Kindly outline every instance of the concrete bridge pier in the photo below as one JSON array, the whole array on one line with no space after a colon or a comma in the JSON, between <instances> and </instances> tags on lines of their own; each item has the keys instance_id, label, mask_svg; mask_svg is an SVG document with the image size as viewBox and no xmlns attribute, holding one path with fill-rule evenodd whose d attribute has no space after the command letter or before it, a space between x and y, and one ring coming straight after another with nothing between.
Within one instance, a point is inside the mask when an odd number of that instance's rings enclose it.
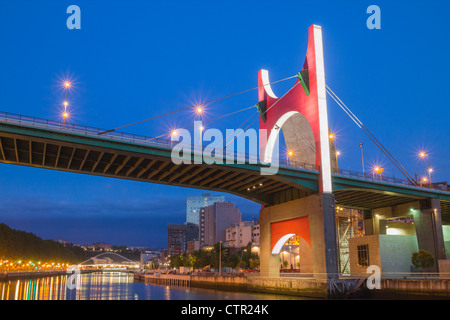
<instances>
[{"instance_id":1,"label":"concrete bridge pier","mask_svg":"<svg viewBox=\"0 0 450 320\"><path fill-rule=\"evenodd\" d=\"M430 199L427 201L421 201L420 211L416 211L414 215L414 220L416 229L416 233L419 249L423 249L428 251L434 256L435 264L430 271L439 272L438 260L446 260L441 214L441 207L439 199Z\"/></svg>"},{"instance_id":2,"label":"concrete bridge pier","mask_svg":"<svg viewBox=\"0 0 450 320\"><path fill-rule=\"evenodd\" d=\"M317 194L275 205L263 208L260 212L260 273L262 277L280 277L280 257L279 259L280 246L286 241L286 237L295 235L301 237L308 245L310 249L309 262L311 264L314 277L329 279L338 278L338 263L336 233L335 210L334 194ZM302 263L308 263L308 261L302 261Z\"/></svg>"},{"instance_id":3,"label":"concrete bridge pier","mask_svg":"<svg viewBox=\"0 0 450 320\"><path fill-rule=\"evenodd\" d=\"M428 272L439 272L439 260L445 260L446 258L443 235L440 199L431 198L430 199L418 200L394 206L380 208L372 210L371 218L364 220L366 235L386 234L386 224L387 220L406 217L412 217L414 220L414 226L418 249L423 249L429 252L433 255L435 262L434 266L429 268Z\"/></svg>"}]
</instances>

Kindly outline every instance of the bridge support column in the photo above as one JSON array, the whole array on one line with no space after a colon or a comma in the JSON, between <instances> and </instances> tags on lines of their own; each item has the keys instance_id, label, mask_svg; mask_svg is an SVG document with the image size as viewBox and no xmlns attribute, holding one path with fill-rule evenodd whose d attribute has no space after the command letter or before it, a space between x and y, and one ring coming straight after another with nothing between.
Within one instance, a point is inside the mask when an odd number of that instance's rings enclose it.
<instances>
[{"instance_id":1,"label":"bridge support column","mask_svg":"<svg viewBox=\"0 0 450 320\"><path fill-rule=\"evenodd\" d=\"M280 239L272 239L272 224L275 223L304 217L308 217L310 243L312 259L312 266L314 277L323 278L338 278L338 268L335 215L334 200L334 195L330 194L319 194L309 196L299 199L261 209L260 214L260 273L262 277L279 277L280 265L279 253L272 253L274 241L278 241ZM287 234L291 233L301 237L306 236L301 234L296 234L295 230L290 231L286 228Z\"/></svg>"},{"instance_id":2,"label":"bridge support column","mask_svg":"<svg viewBox=\"0 0 450 320\"><path fill-rule=\"evenodd\" d=\"M433 272L438 272L438 260L444 260L446 259L443 235L441 215L441 207L439 199L430 199L427 201L420 201L420 210L414 210L414 221L419 249L423 249L431 253L434 257L435 262L430 271Z\"/></svg>"},{"instance_id":3,"label":"bridge support column","mask_svg":"<svg viewBox=\"0 0 450 320\"><path fill-rule=\"evenodd\" d=\"M366 235L379 235L386 234L386 220L404 217L413 217L418 249L423 249L429 252L433 255L435 262L434 266L427 271L434 272L438 272L438 260L446 260L441 215L441 207L439 199L427 199L425 200L418 200L390 207L379 208L372 211L371 218L364 220Z\"/></svg>"}]
</instances>

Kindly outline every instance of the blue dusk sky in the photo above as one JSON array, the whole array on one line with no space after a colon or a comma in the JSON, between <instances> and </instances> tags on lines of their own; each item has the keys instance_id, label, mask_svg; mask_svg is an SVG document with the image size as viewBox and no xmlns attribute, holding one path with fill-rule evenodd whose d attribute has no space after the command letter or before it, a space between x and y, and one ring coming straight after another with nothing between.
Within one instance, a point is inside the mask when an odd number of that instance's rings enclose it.
<instances>
[{"instance_id":1,"label":"blue dusk sky","mask_svg":"<svg viewBox=\"0 0 450 320\"><path fill-rule=\"evenodd\" d=\"M426 173L426 163L416 156L421 149L428 151L434 181L450 181L449 107L450 41L449 1L386 1L382 0L328 1L233 1L118 1L93 0L15 1L0 0L0 111L58 120L64 95L61 83L67 77L75 84L69 95L71 122L99 128L110 129L257 86L257 74L260 69L268 69L272 81L295 75L303 66L308 38L308 27L314 23L323 27L326 82L409 172L421 176ZM4 164L0 164L0 221L14 228L31 232L45 239L62 239L81 244L101 241L113 244L157 248L166 248L167 223L184 223L186 218L186 196L202 194L199 190ZM328 97L329 124L336 133L338 148L342 154L338 162L341 168L362 171L359 143L363 140L366 168L378 163L384 167L387 175L403 178L401 174L339 107ZM192 125L193 114L186 112L125 128L126 132L154 136L168 132L172 127ZM255 90L207 105L205 120L254 105L258 100ZM258 218L260 204L226 194L226 200L235 202L245 219ZM248 110L235 117L225 118L210 125L222 130L235 127L255 111ZM68 30L66 8L76 4L81 10L81 29ZM381 8L381 29L367 29L368 6L374 4ZM292 86L295 79L272 85L275 94L280 96Z\"/></svg>"}]
</instances>

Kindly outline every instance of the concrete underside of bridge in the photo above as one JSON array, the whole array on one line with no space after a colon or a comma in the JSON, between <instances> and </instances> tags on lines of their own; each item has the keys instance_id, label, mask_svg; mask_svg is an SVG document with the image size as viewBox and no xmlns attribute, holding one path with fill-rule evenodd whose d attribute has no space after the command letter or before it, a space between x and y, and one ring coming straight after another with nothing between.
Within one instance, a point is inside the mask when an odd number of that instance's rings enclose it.
<instances>
[{"instance_id":1,"label":"concrete underside of bridge","mask_svg":"<svg viewBox=\"0 0 450 320\"><path fill-rule=\"evenodd\" d=\"M178 186L230 193L257 202L267 207L298 199L318 193L318 182L319 172L313 168L287 167L281 163L277 173L272 175L262 175L261 170L264 166L260 164L213 164L209 165L192 163L176 165L172 162L170 144L163 146L144 144L130 140L122 141L99 135L74 133L66 130L31 127L24 124L8 122L0 124L0 162L5 163L70 172ZM450 224L450 194L427 189L401 185L388 184L380 182L343 176L334 174L332 178L333 182L333 192L337 204L350 208L367 210L432 198L440 199L442 219L444 224Z\"/></svg>"},{"instance_id":2,"label":"concrete underside of bridge","mask_svg":"<svg viewBox=\"0 0 450 320\"><path fill-rule=\"evenodd\" d=\"M274 230L276 224L286 221L285 234L308 238L310 245L312 261L308 262L312 264L312 274L314 278L339 278L338 259L338 251L334 194L317 194L264 208L260 212L260 268L261 276L271 278L280 277L280 257L279 252L273 252L274 244L280 236L279 232L275 235ZM412 201L396 205L377 208L364 211L365 235L386 234L386 220L407 217L413 217L415 226L418 248L426 250L432 254L436 262L433 267L429 268L427 272L439 272L437 261L446 259L443 235L441 213L441 207L439 199L429 199ZM304 234L298 233L295 224L296 219L307 217L308 230L301 230ZM358 273L366 273L367 266L362 270Z\"/></svg>"},{"instance_id":3,"label":"concrete underside of bridge","mask_svg":"<svg viewBox=\"0 0 450 320\"><path fill-rule=\"evenodd\" d=\"M275 175L261 175L260 166L245 164L213 164L209 165L190 163L177 165L172 161L170 143L168 147L156 147L117 141L100 136L93 138L75 134L70 134L13 125L0 125L0 162L19 165L115 178L132 180L224 192L240 196L264 205L269 205L303 197L314 192L317 187L317 171L281 170Z\"/></svg>"}]
</instances>

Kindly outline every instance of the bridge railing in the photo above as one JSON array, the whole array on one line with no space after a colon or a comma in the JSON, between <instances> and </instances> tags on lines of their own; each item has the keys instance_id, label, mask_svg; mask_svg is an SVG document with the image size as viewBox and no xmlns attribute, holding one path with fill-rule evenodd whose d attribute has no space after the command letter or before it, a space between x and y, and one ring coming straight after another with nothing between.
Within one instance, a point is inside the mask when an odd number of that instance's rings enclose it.
<instances>
[{"instance_id":1,"label":"bridge railing","mask_svg":"<svg viewBox=\"0 0 450 320\"><path fill-rule=\"evenodd\" d=\"M124 142L135 143L160 147L171 148L179 142L174 142L169 139L151 137L142 135L133 134L112 130L108 130L87 126L53 120L46 119L4 112L0 112L0 121L17 124L31 126L44 129L57 130L55 131L73 133L98 138L115 140ZM260 163L258 155L228 149L225 147L222 153L224 158L234 159L245 163L256 164ZM302 162L295 162L281 158L273 161L277 161L282 166L300 168L308 170L316 170L315 165ZM195 151L203 152L207 146L189 143L191 150ZM215 149L211 156L215 156Z\"/></svg>"},{"instance_id":2,"label":"bridge railing","mask_svg":"<svg viewBox=\"0 0 450 320\"><path fill-rule=\"evenodd\" d=\"M79 134L95 138L108 139L123 142L134 143L171 149L178 142L174 142L169 139L151 137L112 130L108 130L87 126L64 122L4 112L0 112L0 121L3 122L31 126L39 128L54 130L61 132ZM396 184L410 186L418 186L410 181L380 174L364 173L352 170L342 169L332 169L332 174L355 178ZM257 164L261 164L258 155L230 150L225 147L222 155L224 160L229 158L236 159L244 163ZM303 169L313 171L319 171L318 166L314 164L296 161L286 158L281 157L277 159L275 157L271 163L278 163L278 167ZM446 183L444 184L420 184L419 187L443 190L447 189ZM203 152L206 146L201 146L191 143L190 146L193 151ZM211 156L215 156L214 151Z\"/></svg>"},{"instance_id":3,"label":"bridge railing","mask_svg":"<svg viewBox=\"0 0 450 320\"><path fill-rule=\"evenodd\" d=\"M332 174L337 175L354 178L358 178L378 182L390 183L399 185L412 186L431 189L437 190L441 190L446 191L448 186L446 182L432 183L431 184L427 183L422 183L420 180L417 185L411 181L379 174L362 172L352 170L344 169L338 168L340 169L332 169Z\"/></svg>"},{"instance_id":4,"label":"bridge railing","mask_svg":"<svg viewBox=\"0 0 450 320\"><path fill-rule=\"evenodd\" d=\"M391 183L405 185L413 186L414 184L408 180L400 179L401 178L390 177L385 175L381 175L370 173L365 173L357 171L345 169L332 169L332 174L335 174L349 177L358 178L375 181Z\"/></svg>"}]
</instances>

